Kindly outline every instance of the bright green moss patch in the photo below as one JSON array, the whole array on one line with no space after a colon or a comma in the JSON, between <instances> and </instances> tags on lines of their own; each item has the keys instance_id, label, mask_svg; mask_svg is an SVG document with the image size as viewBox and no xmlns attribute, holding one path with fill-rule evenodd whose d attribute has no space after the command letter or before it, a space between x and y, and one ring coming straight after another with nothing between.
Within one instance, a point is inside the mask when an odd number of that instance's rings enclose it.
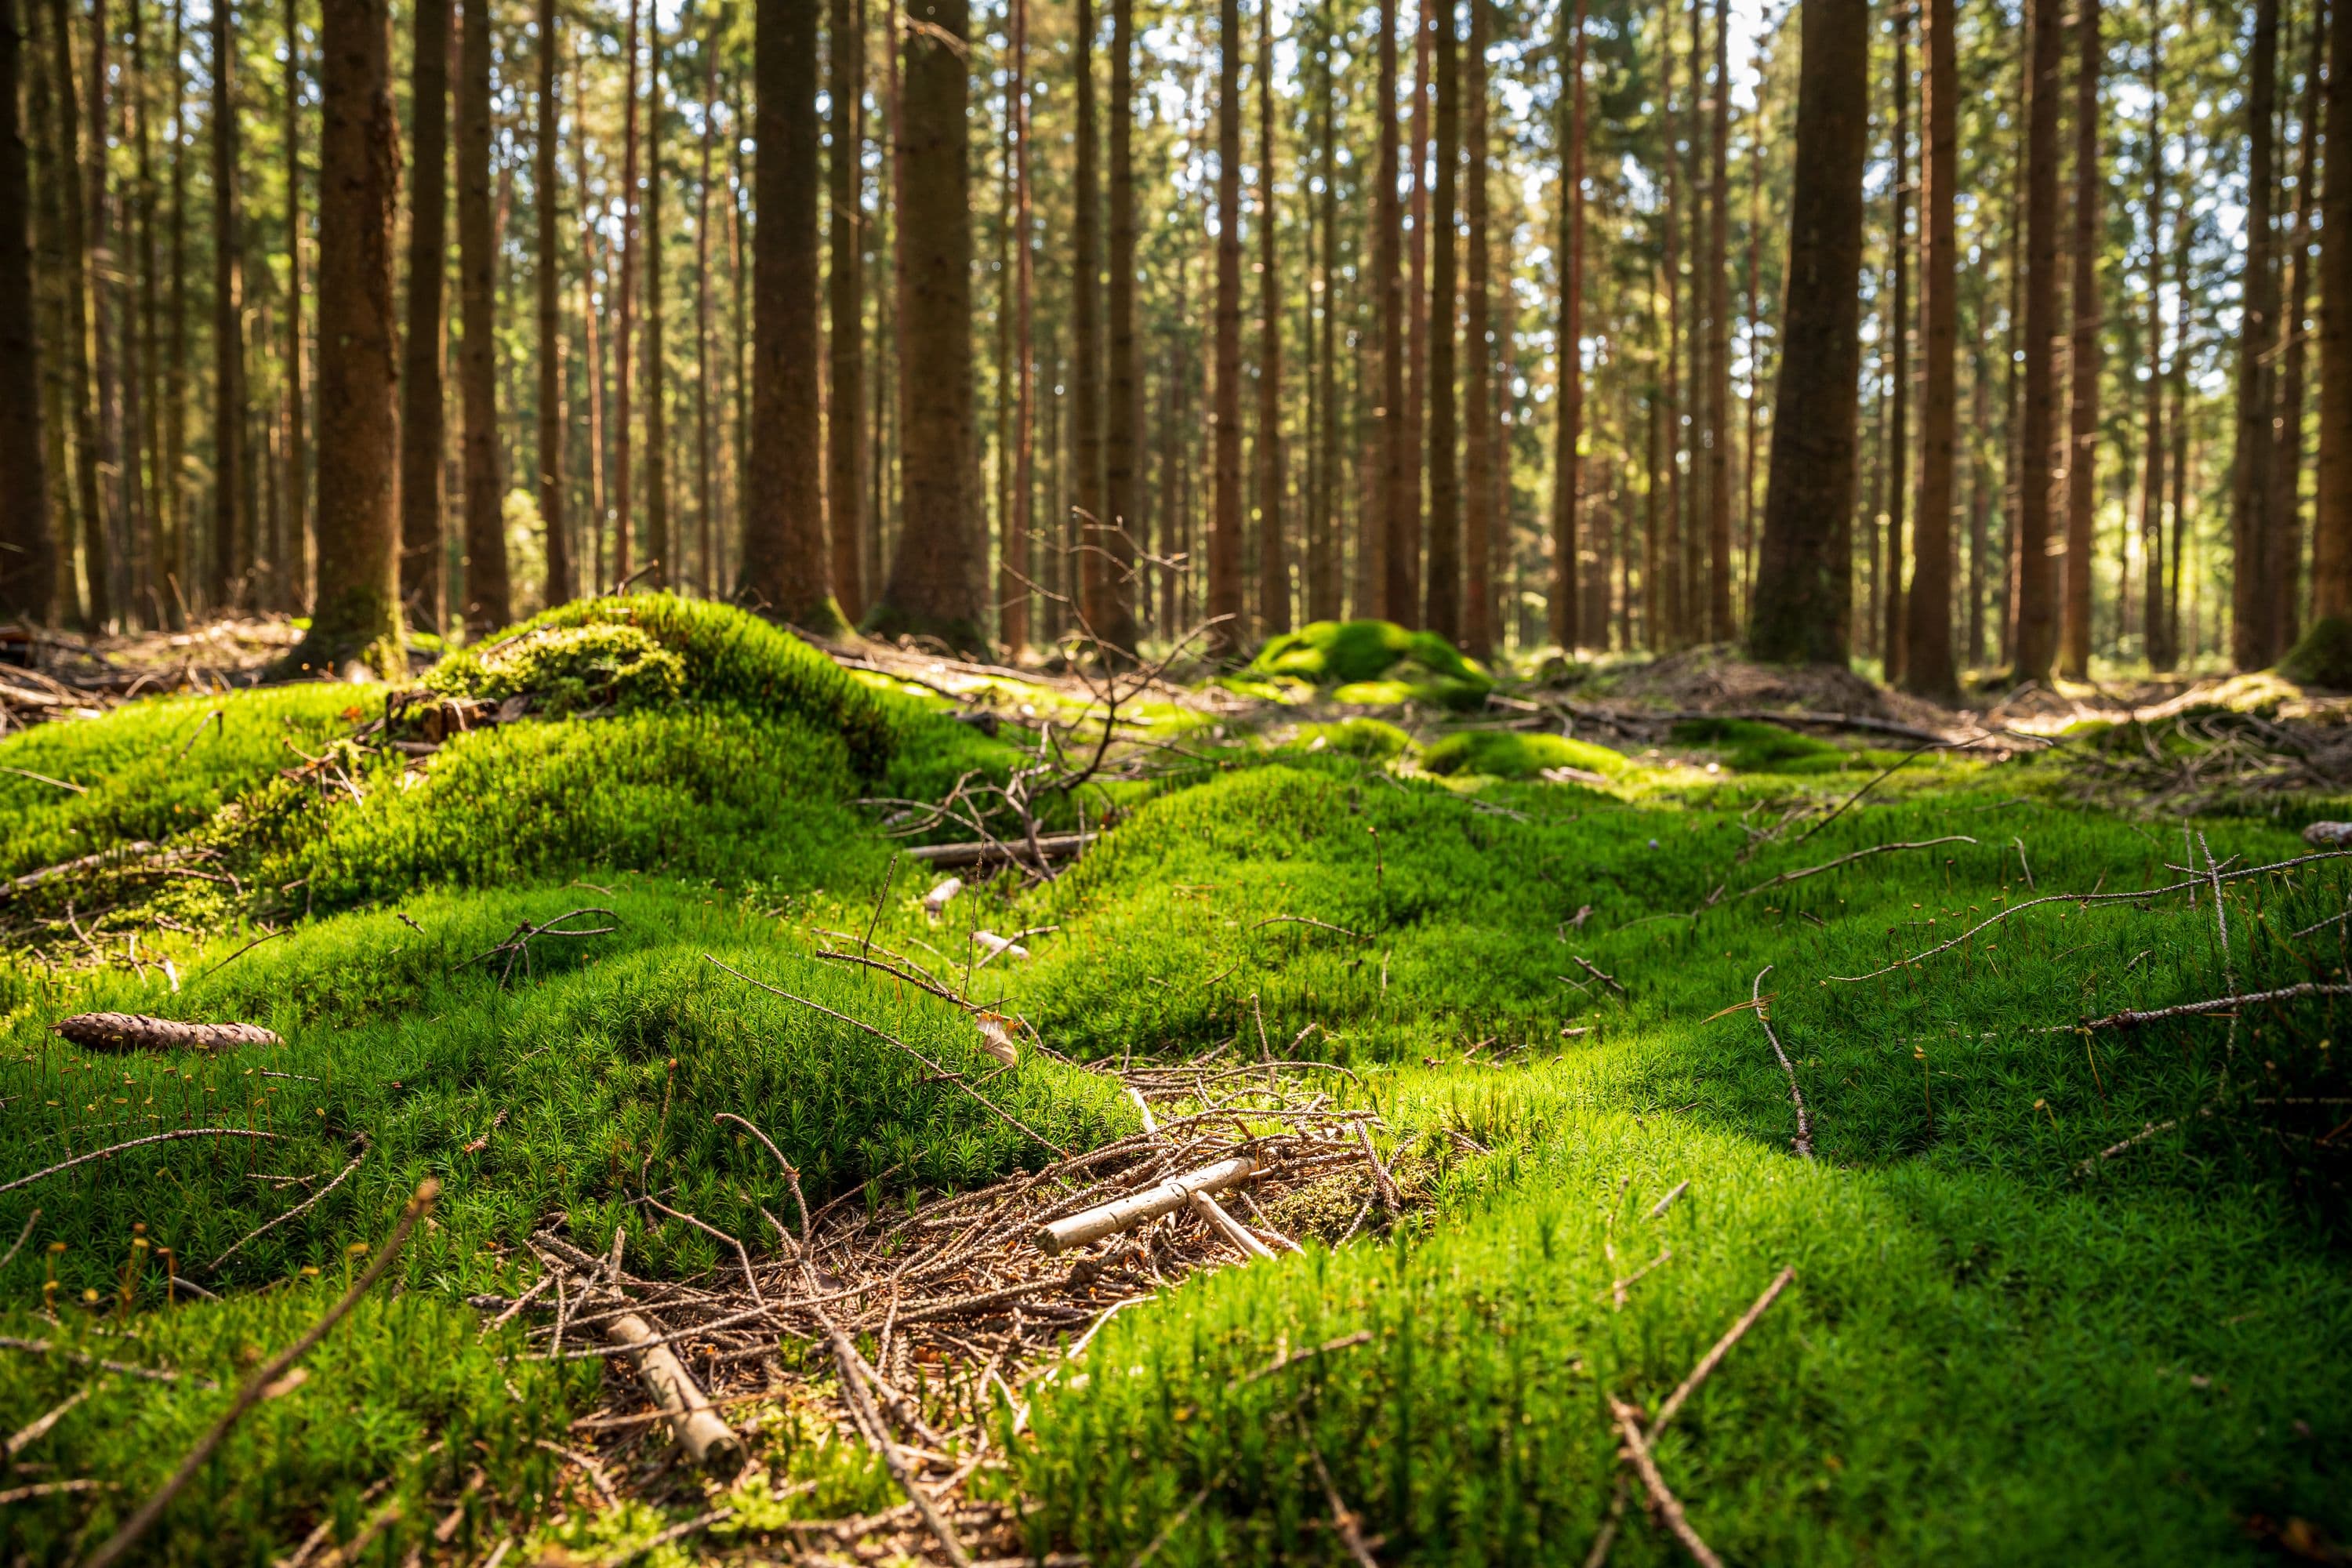
<instances>
[{"instance_id":1,"label":"bright green moss patch","mask_svg":"<svg viewBox=\"0 0 2352 1568\"><path fill-rule=\"evenodd\" d=\"M1742 772L1801 772L1840 766L1848 755L1833 743L1780 726L1755 721L1721 718L1704 718L1678 722L1670 733L1675 744L1721 749L1729 766Z\"/></svg>"},{"instance_id":2,"label":"bright green moss patch","mask_svg":"<svg viewBox=\"0 0 2352 1568\"><path fill-rule=\"evenodd\" d=\"M671 704L680 698L687 681L684 662L640 626L623 622L593 621L571 626L536 626L494 642L478 653L460 654L436 666L424 679L427 690L498 700L528 694L538 700L538 710L551 718L593 707L634 708Z\"/></svg>"},{"instance_id":3,"label":"bright green moss patch","mask_svg":"<svg viewBox=\"0 0 2352 1568\"><path fill-rule=\"evenodd\" d=\"M1318 687L1336 687L1339 701L1387 704L1412 699L1454 707L1475 706L1492 687L1492 677L1434 632L1411 631L1385 620L1318 621L1266 642L1248 668L1248 673L1261 678L1295 679Z\"/></svg>"},{"instance_id":4,"label":"bright green moss patch","mask_svg":"<svg viewBox=\"0 0 2352 1568\"><path fill-rule=\"evenodd\" d=\"M1514 779L1536 778L1548 769L1570 768L1614 778L1630 765L1622 754L1599 745L1553 734L1478 730L1459 731L1430 746L1422 757L1424 770L1441 775L1461 773Z\"/></svg>"},{"instance_id":5,"label":"bright green moss patch","mask_svg":"<svg viewBox=\"0 0 2352 1568\"><path fill-rule=\"evenodd\" d=\"M1353 718L1336 722L1304 725L1280 750L1285 752L1304 755L1328 751L1376 763L1390 761L1412 749L1412 740L1400 728L1385 721L1366 718Z\"/></svg>"}]
</instances>

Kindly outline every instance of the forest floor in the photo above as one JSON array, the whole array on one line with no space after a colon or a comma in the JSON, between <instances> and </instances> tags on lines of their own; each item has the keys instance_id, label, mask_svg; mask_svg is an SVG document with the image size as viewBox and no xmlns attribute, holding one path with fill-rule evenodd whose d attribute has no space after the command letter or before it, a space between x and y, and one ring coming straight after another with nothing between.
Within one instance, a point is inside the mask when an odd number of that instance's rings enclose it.
<instances>
[{"instance_id":1,"label":"forest floor","mask_svg":"<svg viewBox=\"0 0 2352 1568\"><path fill-rule=\"evenodd\" d=\"M2346 1265L2352 1079L2332 1040L2352 985L2352 856L2313 825L2352 816L2352 729L2341 702L2268 679L2008 692L1947 712L1845 675L1765 669L1706 651L1485 686L1423 647L1385 681L1306 679L1275 658L1237 675L1019 670L865 643L816 649L731 610L646 595L572 606L432 667L411 687L243 684L289 637L267 623L51 652L47 673L0 673L0 1523L24 1560L323 1563L2113 1562L2343 1561L2352 1531L2352 1277ZM1137 1226L1089 1216L1192 1174ZM266 1030L190 1037L100 1013Z\"/></svg>"}]
</instances>

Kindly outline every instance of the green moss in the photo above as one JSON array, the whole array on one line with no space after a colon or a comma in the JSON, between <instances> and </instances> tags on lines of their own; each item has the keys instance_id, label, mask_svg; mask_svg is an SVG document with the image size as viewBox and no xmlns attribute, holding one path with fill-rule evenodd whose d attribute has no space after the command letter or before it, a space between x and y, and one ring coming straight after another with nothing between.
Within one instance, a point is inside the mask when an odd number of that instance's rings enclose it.
<instances>
[{"instance_id":1,"label":"green moss","mask_svg":"<svg viewBox=\"0 0 2352 1568\"><path fill-rule=\"evenodd\" d=\"M1724 718L1703 718L1680 721L1670 733L1675 744L1723 750L1727 764L1740 772L1816 772L1843 766L1848 755L1834 744L1781 726L1756 721Z\"/></svg>"},{"instance_id":2,"label":"green moss","mask_svg":"<svg viewBox=\"0 0 2352 1568\"><path fill-rule=\"evenodd\" d=\"M1535 778L1546 770L1567 767L1614 778L1631 765L1620 752L1591 743L1553 734L1477 730L1458 731L1426 749L1422 763L1425 771L1441 775L1461 773L1515 779Z\"/></svg>"},{"instance_id":3,"label":"green moss","mask_svg":"<svg viewBox=\"0 0 2352 1568\"><path fill-rule=\"evenodd\" d=\"M2279 672L2296 682L2334 690L2352 690L2352 617L2332 616L2316 619L2282 661Z\"/></svg>"},{"instance_id":4,"label":"green moss","mask_svg":"<svg viewBox=\"0 0 2352 1568\"><path fill-rule=\"evenodd\" d=\"M498 700L522 694L534 697L538 713L557 718L587 708L629 709L675 704L686 690L684 662L641 626L604 620L572 626L535 626L488 645L481 653L448 658L427 673L424 684L429 691Z\"/></svg>"},{"instance_id":5,"label":"green moss","mask_svg":"<svg viewBox=\"0 0 2352 1568\"><path fill-rule=\"evenodd\" d=\"M1340 701L1391 705L1420 700L1453 708L1475 707L1494 684L1487 672L1435 633L1408 630L1386 620L1318 621L1265 643L1246 671L1263 679L1290 679L1319 687L1338 687L1335 696Z\"/></svg>"},{"instance_id":6,"label":"green moss","mask_svg":"<svg viewBox=\"0 0 2352 1568\"><path fill-rule=\"evenodd\" d=\"M1280 750L1286 754L1305 755L1325 751L1378 763L1391 760L1413 749L1413 743L1404 731L1392 724L1367 718L1353 718L1337 722L1304 725Z\"/></svg>"}]
</instances>

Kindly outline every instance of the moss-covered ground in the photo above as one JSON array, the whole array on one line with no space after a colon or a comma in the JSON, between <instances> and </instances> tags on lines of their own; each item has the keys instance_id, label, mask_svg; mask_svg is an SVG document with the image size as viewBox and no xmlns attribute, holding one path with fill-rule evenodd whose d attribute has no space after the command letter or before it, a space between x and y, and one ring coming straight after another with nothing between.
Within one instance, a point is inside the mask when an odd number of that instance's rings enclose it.
<instances>
[{"instance_id":1,"label":"moss-covered ground","mask_svg":"<svg viewBox=\"0 0 2352 1568\"><path fill-rule=\"evenodd\" d=\"M751 1242L775 1183L717 1113L753 1117L827 1198L879 1205L1037 1165L1044 1152L860 1030L743 985L705 956L889 1030L955 1069L996 1070L964 1015L913 987L815 955L845 930L1010 1013L1076 1063L1234 1050L1340 1063L1334 1094L1380 1110L1429 1200L1390 1234L1201 1276L1117 1317L1001 1439L1034 1543L1117 1563L1341 1561L1319 1464L1386 1563L1583 1562L1622 1474L1610 1399L1652 1409L1780 1269L1795 1280L1658 1440L1657 1463L1699 1533L1730 1562L2252 1562L2352 1539L2352 1289L2344 1250L2347 1078L2329 994L2119 1029L2083 1026L2115 1012L2346 978L2352 860L2219 878L2315 853L2295 837L2318 803L2181 822L2070 805L2060 758L1919 757L1829 816L1899 756L1719 720L1631 755L1532 730L1466 729L1425 709L1313 725L1154 707L1155 766L1055 809L1120 815L1091 852L1048 882L980 877L935 920L868 800L939 800L969 773L1003 775L1069 694L1003 682L993 738L918 686L856 674L735 612L645 598L568 610L436 672L433 700L538 698L530 713L403 752L381 689L317 686L148 703L0 739L0 868L10 878L137 841L201 853L15 887L0 903L0 1439L88 1390L1 1475L0 1534L33 1563L85 1555L167 1474L252 1365L314 1319L426 1174L444 1195L393 1278L309 1360L310 1380L259 1406L143 1545L154 1561L279 1560L322 1521L341 1540L407 1495L366 1560L481 1561L506 1536L593 1560L709 1505L674 1494L598 1511L551 1449L604 1394L587 1363L534 1361L466 1300L529 1284L528 1235L553 1222L592 1248L625 1226L635 1268L680 1277L721 1264L719 1244L638 1204L649 1190ZM857 1445L786 1402L740 1417L770 1439L722 1528L655 1554L784 1554L780 1521L884 1507L896 1494ZM989 1092L1045 1139L1076 1148L1133 1128L1115 1079L1027 1052ZM57 1017L95 1008L267 1024L285 1044L216 1054L88 1054L47 1032ZM224 1127L271 1135L162 1142L27 1181L72 1156L164 1131ZM1678 1558L1635 1494L1613 1562ZM437 1506L478 1469L485 1505L435 1543ZM1363 1331L1370 1339L1266 1378L1278 1355ZM1767 1017L1805 1100L1813 1152L1806 1158ZM1032 960L984 959L981 931L1021 934ZM2149 900L2033 900L2169 886L2214 879ZM351 1167L313 1208L236 1245ZM158 1382L74 1359L173 1369Z\"/></svg>"}]
</instances>

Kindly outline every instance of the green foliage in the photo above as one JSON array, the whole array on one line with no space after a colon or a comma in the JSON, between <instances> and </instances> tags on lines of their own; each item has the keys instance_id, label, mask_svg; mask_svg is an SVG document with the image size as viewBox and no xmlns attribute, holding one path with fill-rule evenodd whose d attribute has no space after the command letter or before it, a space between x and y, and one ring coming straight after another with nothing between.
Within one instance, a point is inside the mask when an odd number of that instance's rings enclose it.
<instances>
[{"instance_id":1,"label":"green foliage","mask_svg":"<svg viewBox=\"0 0 2352 1568\"><path fill-rule=\"evenodd\" d=\"M1287 678L1319 687L1336 687L1339 700L1378 704L1415 699L1457 708L1476 706L1492 688L1491 676L1437 633L1408 630L1389 621L1318 621L1267 641L1249 665L1247 673L1265 678Z\"/></svg>"},{"instance_id":2,"label":"green foliage","mask_svg":"<svg viewBox=\"0 0 2352 1568\"><path fill-rule=\"evenodd\" d=\"M1469 773L1512 779L1533 779L1548 769L1567 767L1615 778L1630 765L1622 754L1601 746L1555 734L1475 730L1459 731L1429 747L1423 757L1423 768L1434 774Z\"/></svg>"},{"instance_id":3,"label":"green foliage","mask_svg":"<svg viewBox=\"0 0 2352 1568\"><path fill-rule=\"evenodd\" d=\"M160 841L204 823L223 804L313 753L382 705L381 689L322 683L302 683L218 697L171 697L134 702L94 719L60 721L26 728L0 741L0 876L12 876L133 840ZM71 791L26 773L80 786Z\"/></svg>"},{"instance_id":4,"label":"green foliage","mask_svg":"<svg viewBox=\"0 0 2352 1568\"><path fill-rule=\"evenodd\" d=\"M537 711L555 718L584 709L608 707L624 710L675 704L684 692L687 677L682 660L640 626L623 622L593 621L572 626L538 626L488 645L479 654L467 652L445 660L427 673L423 683L429 691L498 700L526 693L538 699Z\"/></svg>"},{"instance_id":5,"label":"green foliage","mask_svg":"<svg viewBox=\"0 0 2352 1568\"><path fill-rule=\"evenodd\" d=\"M1674 727L1669 737L1678 745L1722 749L1727 763L1739 772L1810 773L1837 770L1849 761L1849 754L1832 743L1781 726L1756 721L1711 717L1682 721Z\"/></svg>"}]
</instances>

